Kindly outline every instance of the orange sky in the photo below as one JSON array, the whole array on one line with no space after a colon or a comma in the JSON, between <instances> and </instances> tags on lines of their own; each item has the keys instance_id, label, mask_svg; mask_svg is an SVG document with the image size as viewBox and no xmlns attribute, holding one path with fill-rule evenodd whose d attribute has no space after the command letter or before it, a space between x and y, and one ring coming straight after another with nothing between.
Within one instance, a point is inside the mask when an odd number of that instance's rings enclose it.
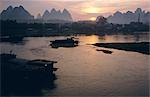
<instances>
[{"instance_id":1,"label":"orange sky","mask_svg":"<svg viewBox=\"0 0 150 97\"><path fill-rule=\"evenodd\" d=\"M28 10L31 14L36 16L39 13L43 14L44 10L47 9L50 11L53 8L64 10L62 9L67 8L70 12L72 15L74 20L82 20L95 19L93 18L99 15L107 16L110 15L116 11L126 12L127 10L134 11L135 11L135 9L139 7L145 10L150 11L150 0L0 0L0 11L2 11L2 9L6 9L9 5L15 6L19 6L20 5L24 6L24 8Z\"/></svg>"}]
</instances>

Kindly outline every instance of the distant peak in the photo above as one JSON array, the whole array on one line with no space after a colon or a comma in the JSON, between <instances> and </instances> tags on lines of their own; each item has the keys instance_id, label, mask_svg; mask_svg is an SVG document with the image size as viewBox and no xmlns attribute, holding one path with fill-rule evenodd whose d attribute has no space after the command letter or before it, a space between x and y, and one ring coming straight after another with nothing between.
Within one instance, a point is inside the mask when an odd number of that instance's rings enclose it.
<instances>
[{"instance_id":1,"label":"distant peak","mask_svg":"<svg viewBox=\"0 0 150 97\"><path fill-rule=\"evenodd\" d=\"M52 8L51 12L56 12L56 9L54 8Z\"/></svg>"},{"instance_id":2,"label":"distant peak","mask_svg":"<svg viewBox=\"0 0 150 97\"><path fill-rule=\"evenodd\" d=\"M63 11L67 11L67 9L65 7Z\"/></svg>"},{"instance_id":3,"label":"distant peak","mask_svg":"<svg viewBox=\"0 0 150 97\"><path fill-rule=\"evenodd\" d=\"M135 12L135 13L139 13L143 11L142 10L141 8L137 8Z\"/></svg>"},{"instance_id":4,"label":"distant peak","mask_svg":"<svg viewBox=\"0 0 150 97\"><path fill-rule=\"evenodd\" d=\"M127 11L127 13L134 13L131 11Z\"/></svg>"},{"instance_id":5,"label":"distant peak","mask_svg":"<svg viewBox=\"0 0 150 97\"><path fill-rule=\"evenodd\" d=\"M118 11L113 14L115 15L119 15L123 14L119 11Z\"/></svg>"},{"instance_id":6,"label":"distant peak","mask_svg":"<svg viewBox=\"0 0 150 97\"><path fill-rule=\"evenodd\" d=\"M14 8L11 6L7 7L10 8Z\"/></svg>"},{"instance_id":7,"label":"distant peak","mask_svg":"<svg viewBox=\"0 0 150 97\"><path fill-rule=\"evenodd\" d=\"M115 12L118 13L122 13L119 11Z\"/></svg>"},{"instance_id":8,"label":"distant peak","mask_svg":"<svg viewBox=\"0 0 150 97\"><path fill-rule=\"evenodd\" d=\"M42 17L40 13L38 13L37 18L37 19L41 19Z\"/></svg>"},{"instance_id":9,"label":"distant peak","mask_svg":"<svg viewBox=\"0 0 150 97\"><path fill-rule=\"evenodd\" d=\"M141 8L137 8L136 10L143 10Z\"/></svg>"},{"instance_id":10,"label":"distant peak","mask_svg":"<svg viewBox=\"0 0 150 97\"><path fill-rule=\"evenodd\" d=\"M13 8L14 7L10 6L7 8L8 9L4 11L6 12L1 13L3 17L1 18L4 20L9 20L7 19L12 20L18 20L16 21L25 20L29 20L27 19L31 20L29 19L34 19L34 18L27 10L22 7L24 6L19 5L21 6L17 6Z\"/></svg>"},{"instance_id":11,"label":"distant peak","mask_svg":"<svg viewBox=\"0 0 150 97\"><path fill-rule=\"evenodd\" d=\"M20 5L19 8L25 9L24 8L24 7Z\"/></svg>"},{"instance_id":12,"label":"distant peak","mask_svg":"<svg viewBox=\"0 0 150 97\"><path fill-rule=\"evenodd\" d=\"M48 9L47 11L46 9L44 13L45 14L49 13Z\"/></svg>"},{"instance_id":13,"label":"distant peak","mask_svg":"<svg viewBox=\"0 0 150 97\"><path fill-rule=\"evenodd\" d=\"M10 6L6 9L9 10L14 9L12 8L14 7Z\"/></svg>"},{"instance_id":14,"label":"distant peak","mask_svg":"<svg viewBox=\"0 0 150 97\"><path fill-rule=\"evenodd\" d=\"M61 11L59 10L56 12L61 13Z\"/></svg>"},{"instance_id":15,"label":"distant peak","mask_svg":"<svg viewBox=\"0 0 150 97\"><path fill-rule=\"evenodd\" d=\"M133 14L133 12L131 11L127 11L126 14Z\"/></svg>"},{"instance_id":16,"label":"distant peak","mask_svg":"<svg viewBox=\"0 0 150 97\"><path fill-rule=\"evenodd\" d=\"M66 12L68 12L68 10L64 8L63 13Z\"/></svg>"},{"instance_id":17,"label":"distant peak","mask_svg":"<svg viewBox=\"0 0 150 97\"><path fill-rule=\"evenodd\" d=\"M50 13L48 10L45 10L42 16L43 17L48 17Z\"/></svg>"},{"instance_id":18,"label":"distant peak","mask_svg":"<svg viewBox=\"0 0 150 97\"><path fill-rule=\"evenodd\" d=\"M50 12L47 10L45 10L45 12Z\"/></svg>"}]
</instances>

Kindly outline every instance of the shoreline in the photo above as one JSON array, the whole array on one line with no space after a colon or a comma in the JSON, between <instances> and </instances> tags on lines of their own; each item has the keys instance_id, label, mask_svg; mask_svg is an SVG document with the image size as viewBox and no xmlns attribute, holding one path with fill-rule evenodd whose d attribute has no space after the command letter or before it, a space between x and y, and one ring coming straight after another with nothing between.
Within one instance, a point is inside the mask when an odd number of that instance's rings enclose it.
<instances>
[{"instance_id":1,"label":"shoreline","mask_svg":"<svg viewBox=\"0 0 150 97\"><path fill-rule=\"evenodd\" d=\"M129 51L138 52L143 54L150 55L149 46L150 46L150 42L137 42L139 43L135 42L131 42L133 43L99 43L91 44L98 47L111 48L121 50Z\"/></svg>"},{"instance_id":2,"label":"shoreline","mask_svg":"<svg viewBox=\"0 0 150 97\"><path fill-rule=\"evenodd\" d=\"M122 33L119 32L110 34L106 33L107 34L98 33L100 34L96 33L56 33L42 34L32 34L18 35L0 35L0 37L49 37L53 36L51 37L60 36L88 36L95 35L99 36L112 35L150 35L150 32L142 32L128 33Z\"/></svg>"}]
</instances>

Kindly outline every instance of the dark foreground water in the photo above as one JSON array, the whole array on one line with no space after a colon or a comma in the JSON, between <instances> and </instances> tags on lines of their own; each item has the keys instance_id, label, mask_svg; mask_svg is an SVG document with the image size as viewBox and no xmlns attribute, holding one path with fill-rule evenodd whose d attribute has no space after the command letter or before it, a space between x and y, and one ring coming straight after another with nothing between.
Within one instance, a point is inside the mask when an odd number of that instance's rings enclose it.
<instances>
[{"instance_id":1,"label":"dark foreground water","mask_svg":"<svg viewBox=\"0 0 150 97\"><path fill-rule=\"evenodd\" d=\"M96 51L96 49L101 47L96 47L92 45L87 45L99 42L132 42L145 41L149 41L148 35L140 35L136 36L132 35L117 35L101 36L101 37L92 35L94 36L76 36L80 42L79 46L74 48L62 48L54 49L49 46L51 40L67 38L65 37L36 37L24 38L23 42L18 44L6 43L0 43L1 53L7 53L11 50L19 57L27 59L34 59L38 58L51 60L58 61L55 67L59 68L55 73L58 79L54 81L55 88L51 89L41 89L42 95L49 96L148 96L149 92L149 55L147 55L135 52L118 50L114 49L106 49L114 52L111 54L104 54L106 53Z\"/></svg>"}]
</instances>

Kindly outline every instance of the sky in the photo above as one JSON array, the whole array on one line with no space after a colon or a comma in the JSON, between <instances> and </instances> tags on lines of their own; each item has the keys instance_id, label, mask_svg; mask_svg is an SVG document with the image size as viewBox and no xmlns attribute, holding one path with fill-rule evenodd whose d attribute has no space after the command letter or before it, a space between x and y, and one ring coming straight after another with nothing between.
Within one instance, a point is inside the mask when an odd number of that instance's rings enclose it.
<instances>
[{"instance_id":1,"label":"sky","mask_svg":"<svg viewBox=\"0 0 150 97\"><path fill-rule=\"evenodd\" d=\"M54 8L58 10L62 10L61 11L65 8L70 12L74 20L94 20L97 16L102 15L106 17L113 14L114 12L118 11L125 12L129 10L131 11L135 11L138 8L142 8L143 10L150 11L150 0L0 0L0 12L5 9L10 5L11 5L14 7L21 5L33 15L36 17L39 12L42 15L46 9L50 11L53 7Z\"/></svg>"}]
</instances>

